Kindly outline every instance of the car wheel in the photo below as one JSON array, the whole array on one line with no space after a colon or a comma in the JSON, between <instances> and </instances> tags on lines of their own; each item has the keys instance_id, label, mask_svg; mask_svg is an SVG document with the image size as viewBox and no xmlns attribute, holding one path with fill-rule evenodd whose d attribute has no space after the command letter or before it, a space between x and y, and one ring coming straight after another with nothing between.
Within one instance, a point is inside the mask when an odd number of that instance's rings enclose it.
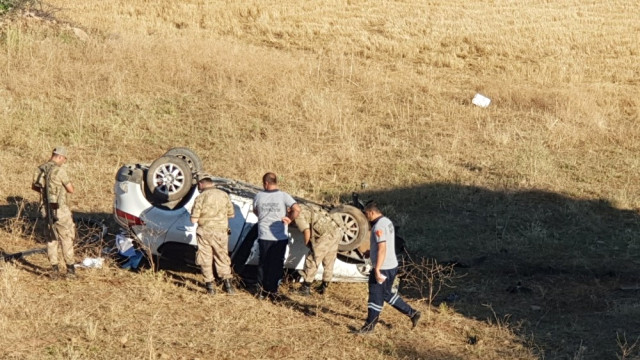
<instances>
[{"instance_id":1,"label":"car wheel","mask_svg":"<svg viewBox=\"0 0 640 360\"><path fill-rule=\"evenodd\" d=\"M154 200L161 202L168 202L182 199L188 193L192 186L193 179L193 175L189 166L183 159L173 156L164 156L155 160L150 166L147 172L146 179L146 185Z\"/></svg>"},{"instance_id":2,"label":"car wheel","mask_svg":"<svg viewBox=\"0 0 640 360\"><path fill-rule=\"evenodd\" d=\"M162 156L174 156L183 159L189 166L193 175L203 170L203 165L201 160L197 154L189 148L181 147L177 147L169 150Z\"/></svg>"},{"instance_id":3,"label":"car wheel","mask_svg":"<svg viewBox=\"0 0 640 360\"><path fill-rule=\"evenodd\" d=\"M353 250L359 247L362 243L368 239L369 224L363 212L359 209L353 206L347 205L342 205L331 210L331 214L339 216L341 229L343 234L339 244L339 251L344 252Z\"/></svg>"}]
</instances>

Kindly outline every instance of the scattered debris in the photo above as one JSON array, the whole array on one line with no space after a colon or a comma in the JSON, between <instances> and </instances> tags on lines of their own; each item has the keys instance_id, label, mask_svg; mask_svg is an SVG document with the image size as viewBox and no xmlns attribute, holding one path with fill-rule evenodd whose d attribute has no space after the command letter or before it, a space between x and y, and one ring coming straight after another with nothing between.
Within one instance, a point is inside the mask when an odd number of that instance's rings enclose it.
<instances>
[{"instance_id":1,"label":"scattered debris","mask_svg":"<svg viewBox=\"0 0 640 360\"><path fill-rule=\"evenodd\" d=\"M89 39L89 37L87 33L81 29L74 27L73 26L72 30L75 35L79 40L83 42L87 42Z\"/></svg>"},{"instance_id":2,"label":"scattered debris","mask_svg":"<svg viewBox=\"0 0 640 360\"><path fill-rule=\"evenodd\" d=\"M119 234L116 235L116 239L115 243L119 255L123 260L119 267L130 270L135 270L139 268L140 263L144 256L143 252L138 249L134 246L134 238L128 237L126 231L122 230Z\"/></svg>"},{"instance_id":3,"label":"scattered debris","mask_svg":"<svg viewBox=\"0 0 640 360\"><path fill-rule=\"evenodd\" d=\"M473 104L480 107L485 108L489 106L491 102L491 99L477 92L472 100Z\"/></svg>"},{"instance_id":4,"label":"scattered debris","mask_svg":"<svg viewBox=\"0 0 640 360\"><path fill-rule=\"evenodd\" d=\"M77 267L90 268L102 268L104 262L104 258L88 258L88 257L84 259L83 260L81 264L76 264L75 266Z\"/></svg>"}]
</instances>

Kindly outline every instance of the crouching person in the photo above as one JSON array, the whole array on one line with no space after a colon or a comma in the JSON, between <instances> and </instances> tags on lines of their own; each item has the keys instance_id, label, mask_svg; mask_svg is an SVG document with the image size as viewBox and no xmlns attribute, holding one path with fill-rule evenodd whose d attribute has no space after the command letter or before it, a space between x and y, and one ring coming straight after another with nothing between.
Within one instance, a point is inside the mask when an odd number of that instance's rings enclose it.
<instances>
[{"instance_id":1,"label":"crouching person","mask_svg":"<svg viewBox=\"0 0 640 360\"><path fill-rule=\"evenodd\" d=\"M305 244L311 249L307 255L304 266L303 279L304 283L299 290L301 294L306 296L310 295L310 288L321 263L323 267L322 280L321 285L316 289L319 294L325 293L333 276L333 269L337 255L340 240L342 236L342 232L338 224L331 214L321 208L306 204L300 204L300 215L296 218L295 223L300 231L303 233Z\"/></svg>"},{"instance_id":2,"label":"crouching person","mask_svg":"<svg viewBox=\"0 0 640 360\"><path fill-rule=\"evenodd\" d=\"M231 263L228 251L228 219L234 217L234 208L227 193L216 188L211 175L202 173L198 178L198 188L201 192L196 198L191 213L191 222L198 225L196 232L198 248L195 262L201 267L208 294L212 295L216 293L214 286L213 264L215 264L216 272L223 281L225 291L230 294L234 293L232 282Z\"/></svg>"},{"instance_id":3,"label":"crouching person","mask_svg":"<svg viewBox=\"0 0 640 360\"><path fill-rule=\"evenodd\" d=\"M32 189L40 193L48 228L47 254L53 270L51 275L53 279L63 272L59 264L58 253L61 245L67 277L75 277L75 260L73 244L76 233L76 229L68 203L66 195L74 193L74 188L64 165L67 160L67 150L63 147L56 147L53 151L49 161L39 166L33 176Z\"/></svg>"}]
</instances>

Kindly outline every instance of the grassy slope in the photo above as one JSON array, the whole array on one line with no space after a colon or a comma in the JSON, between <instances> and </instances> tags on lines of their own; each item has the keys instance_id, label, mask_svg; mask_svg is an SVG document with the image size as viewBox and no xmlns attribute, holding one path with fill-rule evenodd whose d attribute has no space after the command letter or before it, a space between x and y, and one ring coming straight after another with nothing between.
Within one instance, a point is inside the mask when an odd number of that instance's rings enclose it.
<instances>
[{"instance_id":1,"label":"grassy slope","mask_svg":"<svg viewBox=\"0 0 640 360\"><path fill-rule=\"evenodd\" d=\"M633 209L640 207L637 177L640 52L639 26L633 17L640 9L621 0L604 4L565 0L556 2L462 1L400 2L341 1L303 2L95 1L71 2L56 0L41 7L58 22L26 18L3 24L0 70L1 147L3 216L14 216L16 197L36 201L26 188L33 168L55 144L66 143L72 151L70 166L78 192L74 198L77 211L106 218L111 211L111 189L115 170L124 162L149 161L172 146L191 146L202 156L209 172L256 183L266 169L278 172L287 191L317 200L335 201L368 183L364 196L378 198L401 227L413 251L443 260L459 259L474 264L456 284L462 299L456 306L461 315L437 314L432 323L407 339L392 311L384 312L396 327L386 332L393 340L373 339L354 350L344 333L347 325L357 325L364 312L364 294L359 286L346 286L354 296L346 302L338 298L327 308L349 308L312 324L294 308L270 307L258 311L251 299L240 297L218 317L244 305L252 307L239 323L268 315L284 318L283 329L328 333L330 350L309 341L304 349L295 339L279 340L274 332L250 331L254 339L243 348L247 357L294 355L312 346L311 357L364 357L364 351L391 357L527 358L530 354L509 340L507 329L472 320L511 316L513 325L522 324L522 336L534 335L535 348L547 357L612 358L617 351L616 334L637 337L637 305L630 294L614 290L638 276L638 218ZM2 343L9 345L29 332L41 311L56 304L39 295L62 288L92 304L105 296L92 295L95 284L111 286L111 276L126 277L111 296L136 304L137 321L114 319L122 312L114 307L86 314L79 307L68 315L54 315L49 328L34 332L38 350L17 349L32 358L48 354L52 357L126 357L128 350L145 359L184 346L187 357L209 357L216 349L202 342L171 344L173 328L192 333L208 305L196 294L144 278L107 272L77 283L60 285L5 266L3 291L8 295L2 311L2 327L22 330L3 333ZM174 315L164 331L154 310L172 312L170 298L189 298L193 308L182 322ZM28 248L34 239L28 234L7 230L4 251ZM494 101L488 109L475 108L469 101L477 91ZM514 295L504 290L520 280L533 291ZM482 331L483 346L466 345L467 334ZM133 347L118 346L119 332L127 330ZM66 24L85 30L91 39L83 43ZM226 339L219 351L231 358L236 348ZM47 332L70 334L61 340L46 337ZM77 316L87 321L77 329L70 325ZM154 285L152 301L140 288ZM99 336L81 335L98 324ZM230 335L248 331L235 326ZM483 304L492 304L496 317Z\"/></svg>"}]
</instances>

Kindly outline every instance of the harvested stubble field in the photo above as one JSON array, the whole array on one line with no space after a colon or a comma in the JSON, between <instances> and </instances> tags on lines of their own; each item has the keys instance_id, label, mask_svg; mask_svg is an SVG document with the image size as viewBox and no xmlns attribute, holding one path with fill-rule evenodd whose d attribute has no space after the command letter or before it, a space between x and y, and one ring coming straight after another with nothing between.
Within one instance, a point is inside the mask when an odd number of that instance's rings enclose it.
<instances>
[{"instance_id":1,"label":"harvested stubble field","mask_svg":"<svg viewBox=\"0 0 640 360\"><path fill-rule=\"evenodd\" d=\"M534 0L448 1L233 1L51 0L2 15L0 39L0 187L2 220L0 250L7 253L39 246L42 236L33 230L35 194L28 189L32 171L58 143L70 148L69 170L76 188L72 206L79 214L107 220L112 233L117 229L110 219L114 175L121 163L149 162L173 146L189 146L201 154L208 172L257 184L265 170L279 173L283 189L302 197L334 204L360 190L364 199L376 198L398 226L415 258L457 263L454 275L430 308L422 293L405 289L410 302L429 316L412 332L406 319L388 307L375 336L355 338L347 330L361 325L366 311L366 287L361 284L335 284L326 298L302 298L293 294L281 305L258 301L249 295L205 297L198 274L178 271L131 273L110 266L82 272L76 281L50 281L44 254L0 265L0 357L10 359L192 359L232 358L393 359L631 359L640 357L637 340L640 335L640 244L638 160L640 127L640 4L634 1ZM493 100L488 108L474 107L470 100L478 91Z\"/></svg>"}]
</instances>

